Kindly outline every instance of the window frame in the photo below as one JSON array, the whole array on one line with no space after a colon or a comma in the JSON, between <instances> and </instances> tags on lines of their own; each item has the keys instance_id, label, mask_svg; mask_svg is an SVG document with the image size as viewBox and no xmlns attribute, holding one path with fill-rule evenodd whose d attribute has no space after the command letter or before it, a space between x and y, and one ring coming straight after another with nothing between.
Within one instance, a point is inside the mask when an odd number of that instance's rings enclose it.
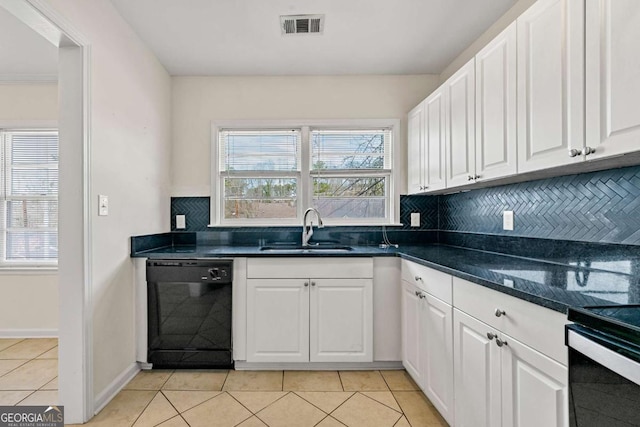
<instances>
[{"instance_id":1,"label":"window frame","mask_svg":"<svg viewBox=\"0 0 640 427\"><path fill-rule=\"evenodd\" d=\"M387 210L385 219L350 219L322 218L325 225L369 226L374 225L399 225L399 199L401 178L400 173L400 119L342 119L340 120L247 120L211 121L211 152L210 227L294 226L301 225L303 211L313 206L313 194L311 160L311 130L319 130L390 129L392 139L391 148L391 170L368 170L360 172L328 171L321 175L349 176L388 176L387 188L388 198ZM280 130L282 129L299 129L301 133L301 162L298 180L296 217L289 219L224 219L223 207L224 181L221 177L218 141L220 130ZM273 173L264 173L264 177L289 176L285 173L275 172ZM254 178L258 176L254 174L247 174ZM234 177L243 175L234 173Z\"/></svg>"},{"instance_id":2,"label":"window frame","mask_svg":"<svg viewBox=\"0 0 640 427\"><path fill-rule=\"evenodd\" d=\"M11 196L7 194L8 190L5 186L8 181L7 175L10 171L11 165L7 164L10 160L7 154L9 147L5 134L21 132L57 132L59 141L60 134L57 121L45 120L39 121L0 121L0 148L2 151L0 171L0 180L3 186L1 190L1 202L6 204L9 200L54 200L59 201L59 189L57 196L22 196L24 197ZM0 251L0 275L3 271L8 272L15 271L30 272L28 271L38 272L57 271L58 267L59 255L55 259L47 260L43 259L35 260L6 260L7 246L7 237L8 233L11 229L7 224L7 219L8 211L6 205L4 209L0 209L0 235L1 244ZM59 236L59 226L54 229ZM58 157L60 150L60 145L58 142ZM59 173L59 159L57 168Z\"/></svg>"}]
</instances>

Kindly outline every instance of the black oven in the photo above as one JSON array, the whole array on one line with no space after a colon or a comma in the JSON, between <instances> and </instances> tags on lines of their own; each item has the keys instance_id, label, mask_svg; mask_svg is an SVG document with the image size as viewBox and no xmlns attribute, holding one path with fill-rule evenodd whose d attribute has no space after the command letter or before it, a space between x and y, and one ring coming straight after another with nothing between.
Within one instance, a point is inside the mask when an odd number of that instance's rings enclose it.
<instances>
[{"instance_id":1,"label":"black oven","mask_svg":"<svg viewBox=\"0 0 640 427\"><path fill-rule=\"evenodd\" d=\"M148 342L147 361L155 368L233 368L232 351L232 260L177 259L153 260L149 259L146 266L148 314Z\"/></svg>"},{"instance_id":2,"label":"black oven","mask_svg":"<svg viewBox=\"0 0 640 427\"><path fill-rule=\"evenodd\" d=\"M640 426L640 305L629 306L603 306L569 310L569 320L576 323L567 326L566 343L569 348L569 403L570 427L595 427Z\"/></svg>"}]
</instances>

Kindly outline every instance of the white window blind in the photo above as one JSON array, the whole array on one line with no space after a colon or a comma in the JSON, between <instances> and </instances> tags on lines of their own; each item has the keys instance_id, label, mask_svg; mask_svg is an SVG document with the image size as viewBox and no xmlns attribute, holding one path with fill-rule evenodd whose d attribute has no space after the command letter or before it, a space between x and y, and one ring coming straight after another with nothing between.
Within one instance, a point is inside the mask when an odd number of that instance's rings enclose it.
<instances>
[{"instance_id":1,"label":"white window blind","mask_svg":"<svg viewBox=\"0 0 640 427\"><path fill-rule=\"evenodd\" d=\"M31 130L5 130L0 132L2 139L2 165L1 169L2 189L2 200L0 206L0 215L2 219L0 230L4 238L0 249L2 265L44 264L56 264L58 255L58 136L57 131Z\"/></svg>"},{"instance_id":2,"label":"white window blind","mask_svg":"<svg viewBox=\"0 0 640 427\"><path fill-rule=\"evenodd\" d=\"M311 150L312 156L311 173L313 189L312 198L313 206L318 209L324 218L332 218L346 222L356 220L383 221L389 218L390 183L392 164L392 131L387 129L333 130L311 130Z\"/></svg>"},{"instance_id":3,"label":"white window blind","mask_svg":"<svg viewBox=\"0 0 640 427\"><path fill-rule=\"evenodd\" d=\"M223 222L235 222L239 221L256 222L270 220L275 222L295 219L298 215L298 195L301 163L300 130L219 130L219 148L222 215Z\"/></svg>"},{"instance_id":4,"label":"white window blind","mask_svg":"<svg viewBox=\"0 0 640 427\"><path fill-rule=\"evenodd\" d=\"M298 171L300 166L300 130L268 130L264 131L256 130L223 130L219 132L220 160L220 170L229 172L248 171Z\"/></svg>"}]
</instances>

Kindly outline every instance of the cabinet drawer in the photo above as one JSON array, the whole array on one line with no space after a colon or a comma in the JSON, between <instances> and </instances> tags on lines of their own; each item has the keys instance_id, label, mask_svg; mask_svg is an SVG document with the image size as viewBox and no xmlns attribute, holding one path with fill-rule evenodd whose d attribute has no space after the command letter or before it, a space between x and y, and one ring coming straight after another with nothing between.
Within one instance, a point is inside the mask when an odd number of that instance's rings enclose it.
<instances>
[{"instance_id":1,"label":"cabinet drawer","mask_svg":"<svg viewBox=\"0 0 640 427\"><path fill-rule=\"evenodd\" d=\"M300 258L249 258L247 261L247 278L363 278L373 278L373 258L337 258L323 257L321 258L306 259Z\"/></svg>"},{"instance_id":2,"label":"cabinet drawer","mask_svg":"<svg viewBox=\"0 0 640 427\"><path fill-rule=\"evenodd\" d=\"M422 290L432 295L449 304L452 304L452 276L407 260L402 260L402 280L403 280L418 287Z\"/></svg>"},{"instance_id":3,"label":"cabinet drawer","mask_svg":"<svg viewBox=\"0 0 640 427\"><path fill-rule=\"evenodd\" d=\"M482 286L454 277L453 282L453 305L460 310L517 339L566 366L567 362L567 352L564 342L564 326L567 322L566 315ZM501 310L506 313L497 318L495 310Z\"/></svg>"}]
</instances>

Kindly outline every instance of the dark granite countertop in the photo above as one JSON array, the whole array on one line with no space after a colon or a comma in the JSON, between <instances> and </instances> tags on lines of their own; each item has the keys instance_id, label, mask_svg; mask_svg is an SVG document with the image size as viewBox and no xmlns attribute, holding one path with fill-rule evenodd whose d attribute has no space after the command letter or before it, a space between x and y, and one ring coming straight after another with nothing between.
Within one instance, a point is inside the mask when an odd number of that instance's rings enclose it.
<instances>
[{"instance_id":1,"label":"dark granite countertop","mask_svg":"<svg viewBox=\"0 0 640 427\"><path fill-rule=\"evenodd\" d=\"M363 257L398 256L455 276L560 312L566 312L569 307L609 304L630 304L640 302L640 257L629 254L628 250L597 252L580 251L573 254L567 252L561 257L552 256L548 259L534 259L481 250L438 244L402 245L398 248L382 249L376 246L353 246L353 251L338 253L297 253L274 251L261 251L259 246L193 245L177 245L132 253L132 257L164 258L249 257L336 257Z\"/></svg>"}]
</instances>

